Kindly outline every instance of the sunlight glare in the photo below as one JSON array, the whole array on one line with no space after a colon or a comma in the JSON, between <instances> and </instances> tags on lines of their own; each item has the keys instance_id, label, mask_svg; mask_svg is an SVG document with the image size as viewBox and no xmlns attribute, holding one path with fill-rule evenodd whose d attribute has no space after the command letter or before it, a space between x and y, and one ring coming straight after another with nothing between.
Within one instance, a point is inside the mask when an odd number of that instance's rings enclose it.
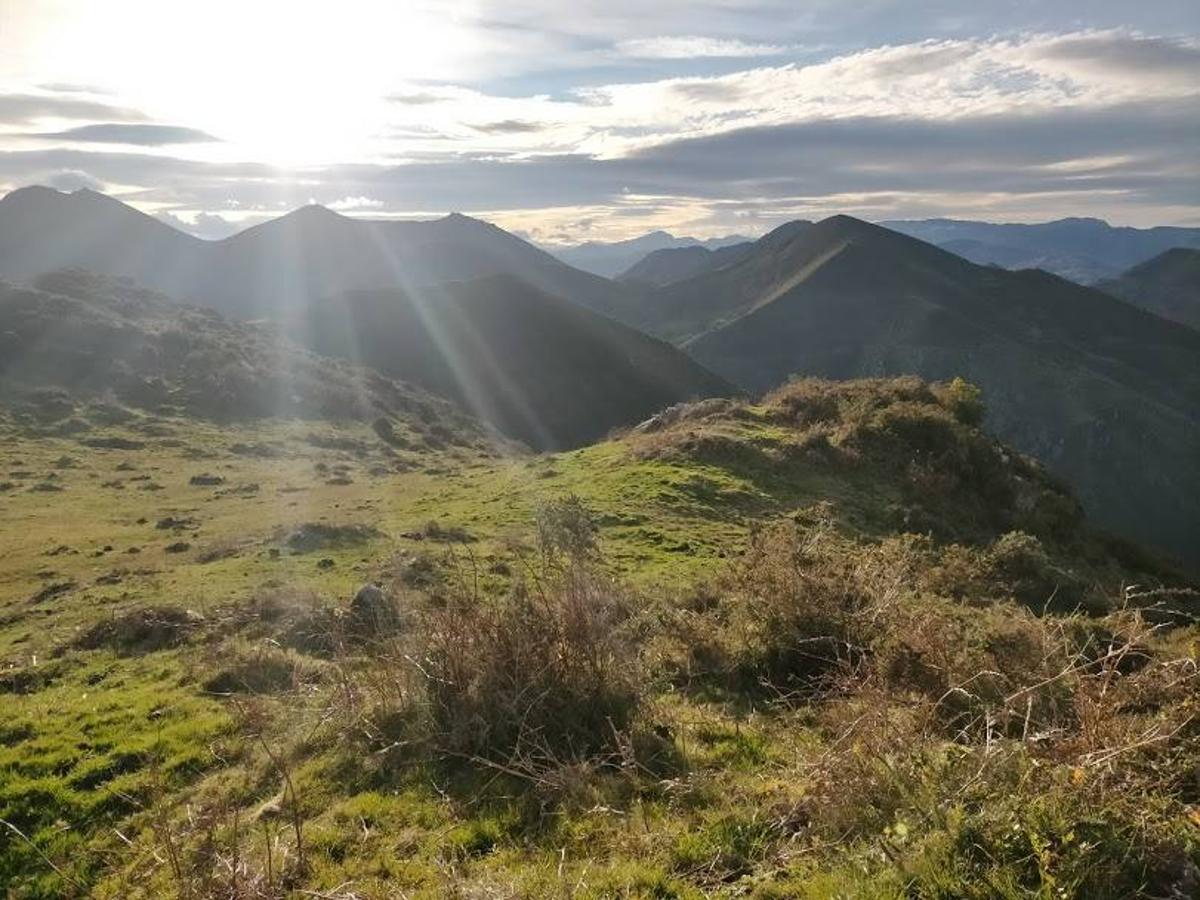
<instances>
[{"instance_id":1,"label":"sunlight glare","mask_svg":"<svg viewBox=\"0 0 1200 900\"><path fill-rule=\"evenodd\" d=\"M257 0L251 3L219 0L188 7L156 0L121 0L72 7L72 16L56 15L59 3L33 4L38 14L12 24L23 29L21 38L39 45L30 52L58 82L88 83L101 71L105 82L95 86L159 121L181 121L219 137L221 144L205 147L202 155L230 159L256 159L272 165L293 166L370 158L379 151L381 124L388 120L388 95L415 83L449 76L472 47L471 31L454 11L428 3L349 0L335 4Z\"/></svg>"}]
</instances>

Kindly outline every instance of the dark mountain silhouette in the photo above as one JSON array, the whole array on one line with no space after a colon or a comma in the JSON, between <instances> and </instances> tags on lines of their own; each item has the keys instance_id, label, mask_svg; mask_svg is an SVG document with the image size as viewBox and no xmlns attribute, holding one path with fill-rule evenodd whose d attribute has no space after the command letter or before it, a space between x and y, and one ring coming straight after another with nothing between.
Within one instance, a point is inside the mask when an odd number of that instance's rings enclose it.
<instances>
[{"instance_id":1,"label":"dark mountain silhouette","mask_svg":"<svg viewBox=\"0 0 1200 900\"><path fill-rule=\"evenodd\" d=\"M797 373L839 378L907 374L938 380L962 376L983 388L991 428L1012 445L1037 457L1075 484L1085 504L1105 525L1200 563L1200 466L1200 333L1153 316L1111 297L1038 270L1015 272L978 266L931 245L842 215L763 243L734 266L669 287L647 305L661 334L694 335L687 347L700 362L748 390L762 391Z\"/></svg>"},{"instance_id":2,"label":"dark mountain silhouette","mask_svg":"<svg viewBox=\"0 0 1200 900\"><path fill-rule=\"evenodd\" d=\"M669 345L532 287L513 276L501 275L463 283L451 283L424 289L352 292L310 307L288 326L300 339L324 353L345 357L459 400L467 409L538 449L576 446L601 437L614 428L638 421L680 400L736 393L736 389Z\"/></svg>"},{"instance_id":3,"label":"dark mountain silhouette","mask_svg":"<svg viewBox=\"0 0 1200 900\"><path fill-rule=\"evenodd\" d=\"M433 221L367 221L342 216L321 206L309 206L219 241L204 241L181 232L114 199L84 189L67 195L43 186L15 190L0 201L0 277L19 282L64 268L78 268L106 275L131 278L142 285L243 318L281 315L333 293L352 290L410 288L500 274L515 274L537 288L589 308L608 311L636 303L629 288L567 266L549 254L488 223L455 213Z\"/></svg>"},{"instance_id":4,"label":"dark mountain silhouette","mask_svg":"<svg viewBox=\"0 0 1200 900\"><path fill-rule=\"evenodd\" d=\"M739 235L734 235L703 240L687 236L679 237L665 231L659 230L629 240L610 242L589 241L575 246L562 246L548 248L557 258L576 268L609 278L615 278L629 269L649 254L663 249L696 248L715 250L736 244L745 243L748 239Z\"/></svg>"},{"instance_id":5,"label":"dark mountain silhouette","mask_svg":"<svg viewBox=\"0 0 1200 900\"><path fill-rule=\"evenodd\" d=\"M728 393L733 389L675 348L587 310L587 306L636 309L639 295L605 279L573 269L495 226L457 214L430 222L374 222L351 219L313 205L214 243L193 238L103 195L35 188L14 192L0 202L0 276L26 280L56 266L89 267L106 276L120 276L242 319L268 318L286 326L302 344L360 362L458 399L510 434L540 448L572 446L600 436L615 427L633 424L661 407L690 398Z\"/></svg>"},{"instance_id":6,"label":"dark mountain silhouette","mask_svg":"<svg viewBox=\"0 0 1200 900\"><path fill-rule=\"evenodd\" d=\"M1069 218L1050 222L1033 224L1005 224L949 219L890 221L879 223L890 229L937 245L979 264L1000 266L1011 269L1041 268L1079 283L1088 284L1116 276L1126 269L1173 247L1200 247L1200 228L1158 227L1144 229L1111 226L1103 220L1091 218Z\"/></svg>"},{"instance_id":7,"label":"dark mountain silhouette","mask_svg":"<svg viewBox=\"0 0 1200 900\"><path fill-rule=\"evenodd\" d=\"M243 297L254 296L262 313L291 307L296 296L314 299L349 290L413 289L450 281L461 281L501 274L513 274L542 291L603 312L618 305L630 293L604 278L576 270L504 230L468 216L454 214L432 221L366 221L348 218L319 206L308 206L220 241L216 249L224 275L206 287L206 300L235 311Z\"/></svg>"},{"instance_id":8,"label":"dark mountain silhouette","mask_svg":"<svg viewBox=\"0 0 1200 900\"><path fill-rule=\"evenodd\" d=\"M391 416L416 435L426 434L435 423L441 442L461 445L503 443L479 422L446 400L348 362L322 357L299 346L268 326L232 321L211 310L182 305L128 282L75 271L41 276L32 288L0 283L0 405L21 411L45 425L67 418L77 403L117 404L158 414L177 414L225 422L271 417L372 421ZM66 427L81 427L76 419Z\"/></svg>"},{"instance_id":9,"label":"dark mountain silhouette","mask_svg":"<svg viewBox=\"0 0 1200 900\"><path fill-rule=\"evenodd\" d=\"M0 396L12 402L44 388L60 388L78 396L115 399L126 405L225 420L277 415L369 420L383 414L410 415L459 433L481 433L474 419L459 412L460 406L532 446L546 448L579 445L684 400L738 392L674 348L598 315L545 294L508 275L405 292L352 292L294 314L285 327L229 320L213 310L182 305L131 283L73 270L39 277L32 288L0 283ZM458 406L431 396L427 390L458 401ZM310 352L292 338L318 349Z\"/></svg>"},{"instance_id":10,"label":"dark mountain silhouette","mask_svg":"<svg viewBox=\"0 0 1200 900\"><path fill-rule=\"evenodd\" d=\"M634 308L629 308L627 314L636 326L677 342L685 342L743 314L798 274L810 259L809 245L803 238L812 225L804 220L782 225L761 238L731 263L713 271L667 285Z\"/></svg>"},{"instance_id":11,"label":"dark mountain silhouette","mask_svg":"<svg viewBox=\"0 0 1200 900\"><path fill-rule=\"evenodd\" d=\"M748 241L714 249L698 246L662 249L652 252L617 277L623 282L661 287L721 268L738 260L748 252L754 242Z\"/></svg>"},{"instance_id":12,"label":"dark mountain silhouette","mask_svg":"<svg viewBox=\"0 0 1200 900\"><path fill-rule=\"evenodd\" d=\"M1099 289L1165 318L1200 329L1200 249L1174 248L1132 268L1118 278L1097 284Z\"/></svg>"},{"instance_id":13,"label":"dark mountain silhouette","mask_svg":"<svg viewBox=\"0 0 1200 900\"><path fill-rule=\"evenodd\" d=\"M0 278L19 283L60 269L77 268L102 274L132 278L141 284L162 290L188 285L203 275L208 257L206 243L181 232L110 197L85 188L66 194L48 187L34 186L13 191L0 200Z\"/></svg>"}]
</instances>

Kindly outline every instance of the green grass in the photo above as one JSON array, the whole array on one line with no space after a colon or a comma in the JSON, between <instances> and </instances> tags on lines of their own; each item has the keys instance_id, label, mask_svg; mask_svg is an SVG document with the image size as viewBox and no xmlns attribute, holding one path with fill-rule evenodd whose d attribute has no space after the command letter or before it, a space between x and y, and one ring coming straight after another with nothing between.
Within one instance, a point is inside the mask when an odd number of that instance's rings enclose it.
<instances>
[{"instance_id":1,"label":"green grass","mask_svg":"<svg viewBox=\"0 0 1200 900\"><path fill-rule=\"evenodd\" d=\"M1154 665L1115 682L1121 708L1091 702L1091 682L1052 683L1031 707L1066 733L1023 742L995 698L1041 677L1039 641L1060 641L1057 620L1038 618L1016 602L1067 583L1103 595L1124 573L1031 471L1020 470L1029 496L1005 508L980 445L940 410L848 392L827 423L797 424L773 401L684 420L563 454L495 457L468 447L391 451L368 425L276 421L220 426L182 418L139 419L80 435L142 442L141 449L95 449L73 437L0 423L0 547L0 815L22 834L0 825L0 879L12 897L122 897L195 896L278 897L304 889L341 897L1122 897L1173 878L1182 885L1200 860L1200 799L1182 773L1200 759L1195 730L1184 715L1197 655L1195 626L1144 634ZM478 583L486 604L537 570L534 517L545 501L575 495L595 516L603 577L633 603L618 642L638 664L641 698L622 763L566 759L533 778L439 755L431 742L406 630L398 650L314 645L305 629L331 629L363 582L435 584L432 599L411 598L414 610ZM888 595L898 583L903 597L870 627L848 621L850 639L871 645L863 668L839 681L758 683L775 643L805 626L768 602L795 595L803 609L819 608L823 591ZM778 521L829 539L808 549L800 580L751 535ZM178 630L121 640L154 609L179 610ZM344 538L300 553L289 537L313 522ZM1100 622L1063 618L1066 636L1121 634L1122 618ZM967 684L973 699L931 704L945 682ZM951 442L936 467L911 448L936 439ZM291 823L293 787L308 867L301 872ZM991 728L954 732L979 708L992 709ZM896 415L937 417L933 437ZM1117 764L1095 764L1088 755L1128 746ZM999 667L1007 680L975 682L966 673Z\"/></svg>"},{"instance_id":2,"label":"green grass","mask_svg":"<svg viewBox=\"0 0 1200 900\"><path fill-rule=\"evenodd\" d=\"M747 520L713 504L723 496L763 503L752 486L726 473L633 459L619 443L551 457L489 459L463 451L411 454L401 468L368 426L279 422L227 427L169 418L153 422L153 437L127 425L87 432L86 438L121 438L145 445L135 449L97 449L70 438L7 426L0 467L13 487L0 494L0 526L5 553L0 573L0 650L7 691L0 763L0 811L71 878L91 884L121 845L112 829L143 814L152 792L175 793L223 764L209 752L212 741L230 728L225 702L204 692L205 671L194 644L163 653L121 655L68 649L97 622L163 603L192 611L205 628L220 622L230 607L267 593L313 593L332 606L344 603L362 583L379 577L393 558L441 557L448 547L420 536L429 522L463 527L477 540L454 551L474 553L482 565L503 555L508 540L529 541L533 509L546 498L577 492L601 515L603 544L618 571L642 581L684 579L711 570L745 538ZM7 874L30 896L52 896L64 883L33 849L9 832L1 838ZM379 534L363 543L293 552L287 535L308 522L371 526ZM446 841L480 849L487 834L470 821L450 832ZM437 871L437 859L408 865L410 880ZM218 475L221 485L192 485L194 475ZM248 446L273 448L269 458L235 451ZM50 493L30 489L48 481L61 489ZM190 546L181 553L166 549L182 541ZM62 589L31 603L51 585ZM157 527L168 518L181 527Z\"/></svg>"},{"instance_id":3,"label":"green grass","mask_svg":"<svg viewBox=\"0 0 1200 900\"><path fill-rule=\"evenodd\" d=\"M64 883L42 860L43 853L74 881L89 882L101 872L104 856L122 849L112 828L152 804L157 796L179 790L219 764L212 747L230 732L230 719L221 704L200 694L187 677L184 663L173 653L123 661L100 653L79 660L67 657L64 676L33 694L4 697L5 718L0 750L0 808L6 821L37 845L37 851L10 831L0 843L0 882L22 885L29 896L57 896Z\"/></svg>"}]
</instances>

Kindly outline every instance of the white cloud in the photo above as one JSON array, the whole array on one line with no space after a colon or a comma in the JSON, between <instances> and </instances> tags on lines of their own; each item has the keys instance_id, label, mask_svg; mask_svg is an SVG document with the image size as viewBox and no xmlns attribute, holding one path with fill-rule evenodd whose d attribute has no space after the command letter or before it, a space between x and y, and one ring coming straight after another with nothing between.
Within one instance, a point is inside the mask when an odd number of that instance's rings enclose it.
<instances>
[{"instance_id":1,"label":"white cloud","mask_svg":"<svg viewBox=\"0 0 1200 900\"><path fill-rule=\"evenodd\" d=\"M455 51L434 65L392 71L383 26L361 47L350 39L347 13L328 29L320 16L304 14L261 60L251 52L252 27L236 41L256 67L223 69L207 82L185 68L160 83L140 77L146 64L170 69L160 50L123 53L85 35L122 65L25 71L0 100L0 175L8 179L78 169L172 209L195 231L198 213L238 202L248 215L316 196L335 209L387 217L457 208L496 216L540 236L563 234L587 220L608 238L649 226L698 231L728 228L737 216L770 223L772 216L837 207L893 215L921 207L924 195L942 212L1037 209L1133 209L1139 221L1200 219L1193 134L1156 127L1129 134L1128 108L1169 106L1183 119L1200 103L1200 47L1195 38L1163 37L1127 29L1009 32L986 38L930 27L923 34L953 35L932 40L836 41L812 10L849 9L827 0L802 5L777 0L769 16L729 0L699 0L671 7L624 0L589 3L566 19L545 0L517 0L497 7L484 1L455 18L414 0L426 13L395 13L409 44L422 37ZM117 119L111 108L221 135L223 144L147 147L140 155L84 153L63 141L31 142L26 136L45 118L72 117L54 130ZM102 106L89 96L49 95L28 85L101 79L117 88ZM1019 137L1036 155L985 159L994 143L1013 151ZM1087 112L1087 141L1077 140L1060 122ZM83 37L50 35L63 60ZM816 56L809 42L857 48ZM5 38L0 34L0 79L6 75ZM179 162L194 164L176 181L170 173ZM484 89L480 73L503 77ZM697 144L707 140L713 151L702 159Z\"/></svg>"},{"instance_id":2,"label":"white cloud","mask_svg":"<svg viewBox=\"0 0 1200 900\"><path fill-rule=\"evenodd\" d=\"M1192 45L1121 32L1083 32L1073 35L1034 35L1016 39L984 39L931 41L863 50L809 65L791 64L750 69L718 76L679 78L601 86L581 91L593 128L580 150L615 157L666 139L714 134L738 128L868 116L885 116L932 120L1008 113L1091 108L1158 99L1200 96L1200 52L1191 66Z\"/></svg>"},{"instance_id":3,"label":"white cloud","mask_svg":"<svg viewBox=\"0 0 1200 900\"><path fill-rule=\"evenodd\" d=\"M981 115L1099 107L1133 101L1195 95L1200 89L1200 77L1193 77L1178 44L1117 32L922 42L847 53L818 63L765 66L715 76L679 77L587 87L567 96L497 96L463 88L444 91L438 105L392 107L391 132L405 138L388 149L388 155L418 159L470 152L523 156L550 153L584 153L612 159L661 142L718 133L744 127L880 115L939 120ZM1146 78L1117 63L1138 58L1143 65L1160 55L1172 61ZM537 123L537 127L479 129L479 122Z\"/></svg>"},{"instance_id":4,"label":"white cloud","mask_svg":"<svg viewBox=\"0 0 1200 900\"><path fill-rule=\"evenodd\" d=\"M86 172L79 170L64 170L50 174L39 180L43 183L58 190L70 192L80 189L89 189L99 191L104 190L104 185Z\"/></svg>"},{"instance_id":5,"label":"white cloud","mask_svg":"<svg viewBox=\"0 0 1200 900\"><path fill-rule=\"evenodd\" d=\"M796 49L785 45L762 43L750 43L739 40L699 36L662 36L621 41L615 45L614 52L619 56L642 59L663 59L730 58L763 57L781 55Z\"/></svg>"},{"instance_id":6,"label":"white cloud","mask_svg":"<svg viewBox=\"0 0 1200 900\"><path fill-rule=\"evenodd\" d=\"M341 212L373 210L382 209L385 204L380 200L364 196L346 196L326 204L330 209Z\"/></svg>"},{"instance_id":7,"label":"white cloud","mask_svg":"<svg viewBox=\"0 0 1200 900\"><path fill-rule=\"evenodd\" d=\"M227 237L252 223L230 221L220 215L201 211L177 215L167 210L156 214L159 219L177 229L204 239L215 240Z\"/></svg>"}]
</instances>

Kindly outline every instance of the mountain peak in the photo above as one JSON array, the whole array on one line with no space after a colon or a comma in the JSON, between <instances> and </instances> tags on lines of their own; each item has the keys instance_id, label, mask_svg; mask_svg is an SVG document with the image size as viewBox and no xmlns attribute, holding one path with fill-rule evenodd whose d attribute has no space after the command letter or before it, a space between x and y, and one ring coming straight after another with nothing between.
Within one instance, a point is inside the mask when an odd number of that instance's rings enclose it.
<instances>
[{"instance_id":1,"label":"mountain peak","mask_svg":"<svg viewBox=\"0 0 1200 900\"><path fill-rule=\"evenodd\" d=\"M72 191L61 193L62 197L77 205L84 204L89 204L91 208L100 208L123 211L141 215L141 211L131 206L118 198L87 187L82 187Z\"/></svg>"},{"instance_id":2,"label":"mountain peak","mask_svg":"<svg viewBox=\"0 0 1200 900\"><path fill-rule=\"evenodd\" d=\"M457 224L466 226L491 225L483 220L456 211L452 211L439 220L434 220L449 224Z\"/></svg>"},{"instance_id":3,"label":"mountain peak","mask_svg":"<svg viewBox=\"0 0 1200 900\"><path fill-rule=\"evenodd\" d=\"M356 221L320 204L310 203L291 210L283 215L251 227L232 236L231 240L236 240L246 235L275 234L290 230L300 229L307 232L312 231L320 232L325 229L332 229Z\"/></svg>"},{"instance_id":4,"label":"mountain peak","mask_svg":"<svg viewBox=\"0 0 1200 900\"><path fill-rule=\"evenodd\" d=\"M838 214L824 219L812 226L812 235L828 242L845 242L867 245L878 250L886 249L905 254L919 254L928 261L939 257L943 262L951 261L957 263L962 262L956 255L933 244L900 232L844 214Z\"/></svg>"},{"instance_id":5,"label":"mountain peak","mask_svg":"<svg viewBox=\"0 0 1200 900\"><path fill-rule=\"evenodd\" d=\"M310 203L299 207L281 217L280 221L287 219L299 221L327 221L342 220L346 217L323 205L315 203Z\"/></svg>"},{"instance_id":6,"label":"mountain peak","mask_svg":"<svg viewBox=\"0 0 1200 900\"><path fill-rule=\"evenodd\" d=\"M761 237L758 242L765 246L785 243L800 233L812 227L813 223L808 220L792 220L776 227Z\"/></svg>"},{"instance_id":7,"label":"mountain peak","mask_svg":"<svg viewBox=\"0 0 1200 900\"><path fill-rule=\"evenodd\" d=\"M824 230L833 231L849 235L876 235L887 230L861 219L845 214L837 214L819 221L816 226Z\"/></svg>"},{"instance_id":8,"label":"mountain peak","mask_svg":"<svg viewBox=\"0 0 1200 900\"><path fill-rule=\"evenodd\" d=\"M0 202L11 203L40 202L49 202L69 196L54 188L43 185L29 185L14 189L0 199Z\"/></svg>"},{"instance_id":9,"label":"mountain peak","mask_svg":"<svg viewBox=\"0 0 1200 900\"><path fill-rule=\"evenodd\" d=\"M435 233L439 233L443 235L456 235L466 238L477 239L482 235L491 235L515 239L514 235L487 221L459 212L452 212L442 217L423 224L434 226Z\"/></svg>"},{"instance_id":10,"label":"mountain peak","mask_svg":"<svg viewBox=\"0 0 1200 900\"><path fill-rule=\"evenodd\" d=\"M14 203L92 202L104 202L127 206L122 201L91 188L83 187L70 191L63 191L50 186L36 184L20 187L10 192L1 200Z\"/></svg>"},{"instance_id":11,"label":"mountain peak","mask_svg":"<svg viewBox=\"0 0 1200 900\"><path fill-rule=\"evenodd\" d=\"M9 223L17 223L20 228L32 227L32 222L40 222L60 240L64 239L65 231L92 228L102 233L118 227L146 228L151 222L155 230L176 231L170 226L117 198L89 188L79 188L68 192L44 185L32 185L14 190L1 199ZM114 232L103 235L107 238L119 239L120 234ZM99 233L88 239L93 244L101 238ZM43 241L42 250L51 246Z\"/></svg>"}]
</instances>

